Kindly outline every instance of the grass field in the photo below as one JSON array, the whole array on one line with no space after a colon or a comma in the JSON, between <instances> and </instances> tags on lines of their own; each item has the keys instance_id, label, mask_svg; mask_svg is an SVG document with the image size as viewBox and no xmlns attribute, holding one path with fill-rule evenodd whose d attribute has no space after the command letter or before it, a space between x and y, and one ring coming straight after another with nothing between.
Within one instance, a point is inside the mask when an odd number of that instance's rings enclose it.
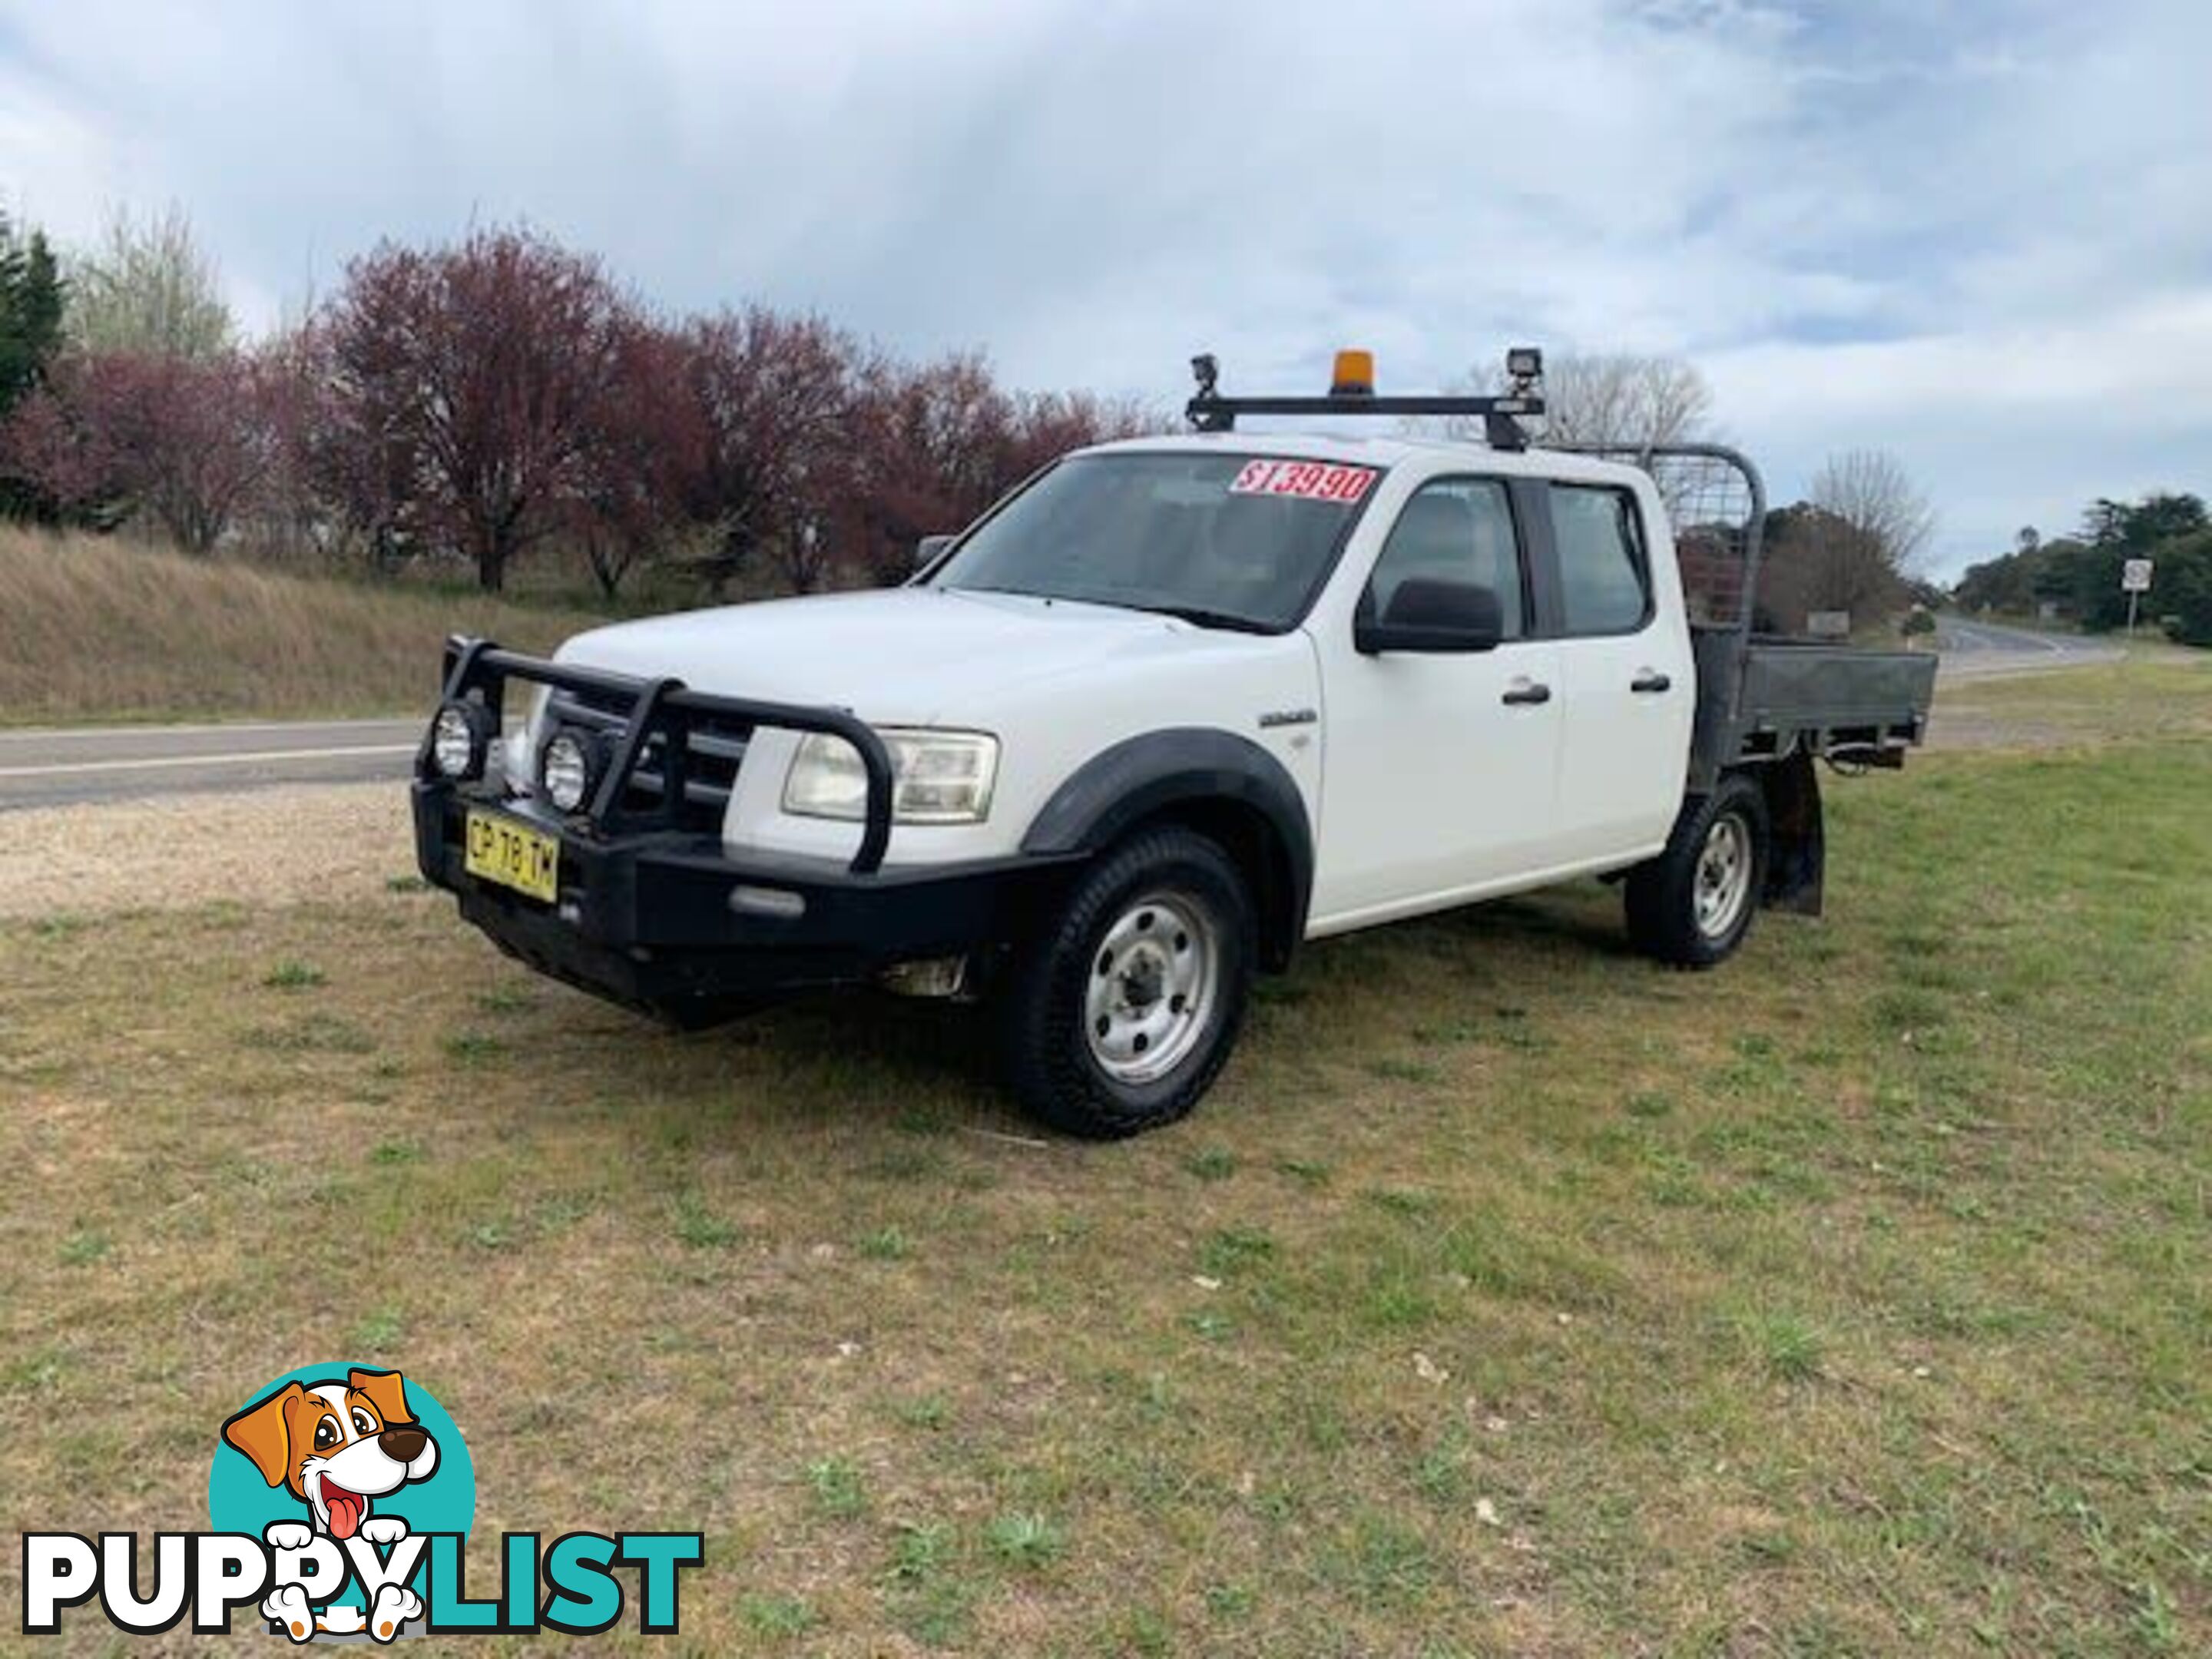
<instances>
[{"instance_id":1,"label":"grass field","mask_svg":"<svg viewBox=\"0 0 2212 1659\"><path fill-rule=\"evenodd\" d=\"M874 1000L793 1010L690 1039L663 1035L510 965L404 880L363 906L64 914L1 925L0 1527L186 1528L199 1522L217 1423L262 1379L313 1358L359 1358L404 1368L453 1412L477 1460L479 1528L703 1528L710 1562L686 1581L683 1652L2182 1655L2212 1643L2212 672L2137 663L1966 689L1949 712L2065 741L2026 752L1931 753L1899 776L1832 783L1829 917L1765 921L1740 961L1706 977L1663 974L1625 951L1613 894L1595 885L1316 945L1264 998L1241 1054L1194 1121L1123 1147L1037 1142L988 1092L958 1018ZM108 1645L97 1614L64 1624L74 1651Z\"/></svg>"},{"instance_id":2,"label":"grass field","mask_svg":"<svg viewBox=\"0 0 2212 1659\"><path fill-rule=\"evenodd\" d=\"M204 560L110 538L58 537L0 526L0 724L206 717L311 718L417 712L433 695L441 641L452 631L487 634L518 648L543 649L601 618L568 605L508 603L477 595L277 574L240 563Z\"/></svg>"}]
</instances>

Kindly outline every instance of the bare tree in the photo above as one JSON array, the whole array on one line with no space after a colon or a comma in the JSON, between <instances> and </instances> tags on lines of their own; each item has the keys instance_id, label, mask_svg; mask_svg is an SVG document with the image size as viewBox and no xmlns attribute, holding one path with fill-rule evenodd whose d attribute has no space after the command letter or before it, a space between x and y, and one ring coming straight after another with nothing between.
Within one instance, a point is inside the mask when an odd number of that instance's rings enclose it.
<instances>
[{"instance_id":1,"label":"bare tree","mask_svg":"<svg viewBox=\"0 0 2212 1659\"><path fill-rule=\"evenodd\" d=\"M1680 357L1628 353L1563 354L1547 356L1543 386L1546 411L1540 427L1542 441L1557 445L1615 445L1641 447L1711 437L1713 393L1700 371ZM1435 421L1416 417L1407 427L1463 441L1481 439L1483 424L1475 417L1454 416ZM1510 389L1501 374L1482 370L1463 377L1447 388L1458 394Z\"/></svg>"},{"instance_id":2,"label":"bare tree","mask_svg":"<svg viewBox=\"0 0 2212 1659\"><path fill-rule=\"evenodd\" d=\"M1875 533L1815 503L1801 503L1771 513L1766 523L1766 548L1760 571L1758 626L1792 632L1804 631L1813 611L1847 612L1862 629L1902 611L1910 601L1910 590Z\"/></svg>"},{"instance_id":3,"label":"bare tree","mask_svg":"<svg viewBox=\"0 0 2212 1659\"><path fill-rule=\"evenodd\" d=\"M230 311L222 297L219 272L212 258L201 247L188 216L174 204L160 215L139 221L125 208L112 214L98 247L74 260L70 270L66 325L74 344L88 352L202 359L217 356L229 348L234 331Z\"/></svg>"},{"instance_id":4,"label":"bare tree","mask_svg":"<svg viewBox=\"0 0 2212 1659\"><path fill-rule=\"evenodd\" d=\"M1856 449L1830 456L1813 481L1810 501L1816 507L1869 538L1894 578L1911 578L1936 525L1933 504L1916 486L1896 456L1884 450Z\"/></svg>"},{"instance_id":5,"label":"bare tree","mask_svg":"<svg viewBox=\"0 0 2212 1659\"><path fill-rule=\"evenodd\" d=\"M1880 450L1854 450L1831 456L1814 477L1809 501L1769 514L1760 599L1774 626L1802 628L1809 611L1849 611L1857 627L1893 615L1910 603L1918 561L1935 527L1935 511L1893 454Z\"/></svg>"},{"instance_id":6,"label":"bare tree","mask_svg":"<svg viewBox=\"0 0 2212 1659\"><path fill-rule=\"evenodd\" d=\"M1543 424L1546 441L1559 444L1596 444L1645 447L1692 441L1709 435L1713 400L1710 386L1696 367L1679 358L1626 353L1564 354L1547 361L1543 388L1546 409Z\"/></svg>"}]
</instances>

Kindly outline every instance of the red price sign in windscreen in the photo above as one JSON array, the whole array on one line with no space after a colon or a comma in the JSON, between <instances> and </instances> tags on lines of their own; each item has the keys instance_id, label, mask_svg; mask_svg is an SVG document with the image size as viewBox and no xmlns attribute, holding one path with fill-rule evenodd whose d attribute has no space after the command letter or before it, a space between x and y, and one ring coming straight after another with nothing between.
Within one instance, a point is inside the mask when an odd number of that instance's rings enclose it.
<instances>
[{"instance_id":1,"label":"red price sign in windscreen","mask_svg":"<svg viewBox=\"0 0 2212 1659\"><path fill-rule=\"evenodd\" d=\"M1362 500L1376 476L1375 469L1319 462L1262 459L1248 462L1229 487L1231 494L1283 496L1351 505Z\"/></svg>"}]
</instances>

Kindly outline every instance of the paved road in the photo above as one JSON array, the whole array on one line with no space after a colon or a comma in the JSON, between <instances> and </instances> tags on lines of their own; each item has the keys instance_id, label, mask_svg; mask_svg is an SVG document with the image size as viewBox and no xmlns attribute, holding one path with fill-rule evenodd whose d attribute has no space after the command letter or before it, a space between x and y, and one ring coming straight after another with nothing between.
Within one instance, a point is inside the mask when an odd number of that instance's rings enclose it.
<instances>
[{"instance_id":1,"label":"paved road","mask_svg":"<svg viewBox=\"0 0 2212 1659\"><path fill-rule=\"evenodd\" d=\"M2076 666L2116 659L2123 653L2117 645L2086 636L2043 633L2020 628L1946 616L1938 617L1937 639L1943 672L1953 677L2036 671Z\"/></svg>"},{"instance_id":2,"label":"paved road","mask_svg":"<svg viewBox=\"0 0 2212 1659\"><path fill-rule=\"evenodd\" d=\"M404 779L423 729L421 719L406 720L0 730L0 811L200 791L231 792L276 783L343 782ZM2116 647L2099 641L1947 617L1939 619L1937 639L1947 678L2063 668L2113 659L2121 653Z\"/></svg>"},{"instance_id":3,"label":"paved road","mask_svg":"<svg viewBox=\"0 0 2212 1659\"><path fill-rule=\"evenodd\" d=\"M404 779L424 729L422 719L405 720L0 730L0 811L215 789L228 792L278 783L329 783Z\"/></svg>"}]
</instances>

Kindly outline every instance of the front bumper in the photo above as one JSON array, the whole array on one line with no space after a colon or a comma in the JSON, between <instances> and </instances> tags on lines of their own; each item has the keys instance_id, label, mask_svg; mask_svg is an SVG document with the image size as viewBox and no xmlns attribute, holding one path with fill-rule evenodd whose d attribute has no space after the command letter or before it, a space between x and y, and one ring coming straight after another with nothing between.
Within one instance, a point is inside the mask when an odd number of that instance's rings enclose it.
<instances>
[{"instance_id":1,"label":"front bumper","mask_svg":"<svg viewBox=\"0 0 2212 1659\"><path fill-rule=\"evenodd\" d=\"M884 868L893 817L892 759L876 732L848 711L696 693L671 678L649 681L507 653L488 641L454 639L447 646L444 702L480 707L490 732L501 730L506 689L514 680L595 703L568 711L604 733L611 757L587 805L565 817L492 781L459 782L439 773L427 735L416 765L413 805L418 866L425 879L457 895L461 913L511 955L582 989L687 1024L703 1024L751 1004L811 988L862 982L896 963L967 954L1017 939L1060 890L1079 854ZM732 722L745 731L768 726L841 738L856 750L867 780L860 847L849 861L766 854L732 859L714 830L684 811L695 764L712 740L726 746ZM556 899L550 904L470 875L465 866L465 819L471 807L503 813L560 841Z\"/></svg>"},{"instance_id":2,"label":"front bumper","mask_svg":"<svg viewBox=\"0 0 2212 1659\"><path fill-rule=\"evenodd\" d=\"M657 831L597 839L545 810L479 788L419 779L412 787L417 862L426 881L457 895L460 914L510 954L550 975L607 999L690 1025L708 1023L748 1006L804 990L866 982L895 963L971 953L1018 938L1060 891L1073 859L1037 857L854 872L842 860L769 855L732 860L716 838ZM557 900L550 906L468 874L465 868L465 818L471 807L494 811L561 838Z\"/></svg>"}]
</instances>

